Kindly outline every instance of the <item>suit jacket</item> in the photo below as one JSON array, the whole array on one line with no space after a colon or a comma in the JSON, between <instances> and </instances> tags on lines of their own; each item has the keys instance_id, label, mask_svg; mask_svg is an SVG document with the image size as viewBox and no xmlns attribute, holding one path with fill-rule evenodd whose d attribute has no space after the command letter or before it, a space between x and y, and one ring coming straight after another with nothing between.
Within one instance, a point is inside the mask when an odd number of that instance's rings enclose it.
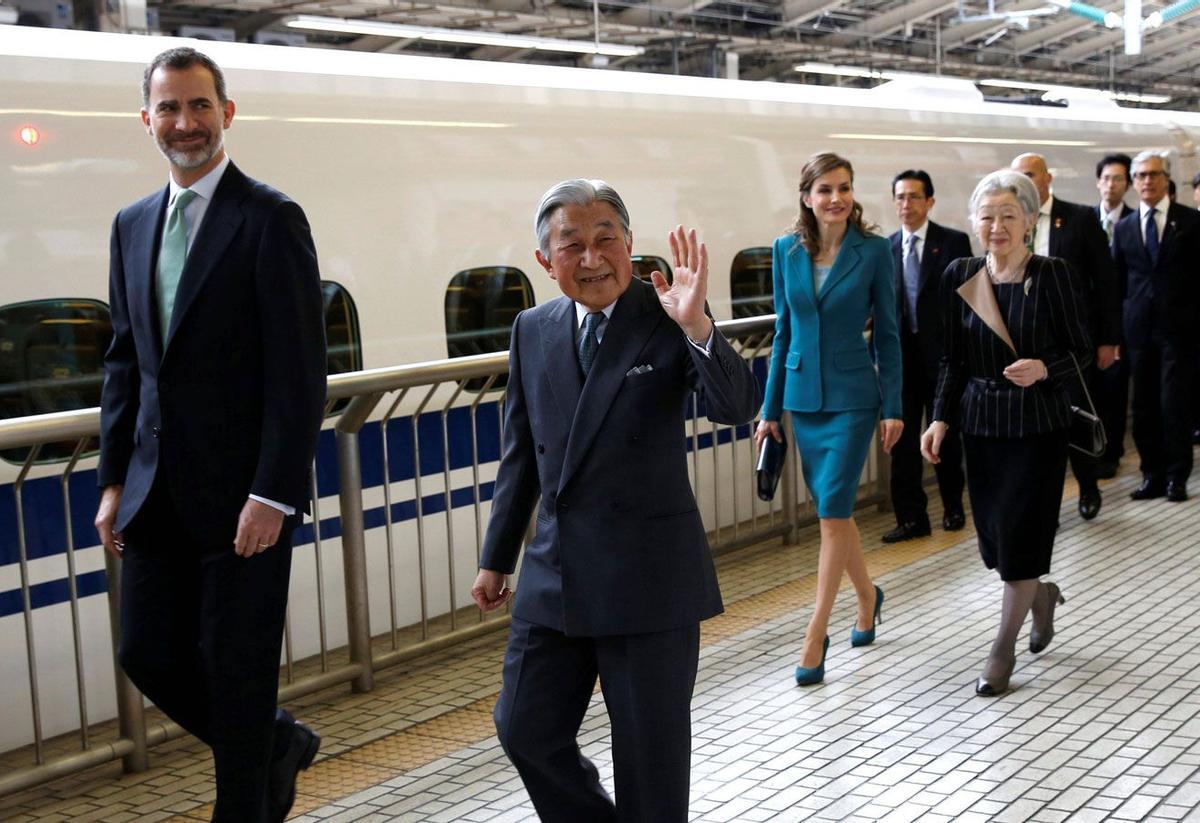
<instances>
[{"instance_id":1,"label":"suit jacket","mask_svg":"<svg viewBox=\"0 0 1200 823\"><path fill-rule=\"evenodd\" d=\"M1108 247L1107 237L1096 215L1095 207L1067 202L1055 197L1052 204L1050 218L1049 256L1064 259L1075 269L1077 276L1075 281L1082 290L1081 296L1089 317L1089 328L1094 345L1118 345L1122 342L1121 307L1116 274ZM1089 357L1086 362L1093 362L1095 357Z\"/></svg>"},{"instance_id":2,"label":"suit jacket","mask_svg":"<svg viewBox=\"0 0 1200 823\"><path fill-rule=\"evenodd\" d=\"M916 339L930 381L935 381L942 352L942 323L938 284L942 275L954 260L972 256L970 241L966 233L929 221L920 264L920 276L916 309L918 332ZM903 273L903 230L898 230L889 236L896 278L896 297L899 327L904 330L908 311Z\"/></svg>"},{"instance_id":3,"label":"suit jacket","mask_svg":"<svg viewBox=\"0 0 1200 823\"><path fill-rule=\"evenodd\" d=\"M653 287L635 278L615 305L587 380L583 381L575 341L577 321L573 301L565 296L520 313L513 325L502 454L480 568L512 574L539 493L535 535L525 550L513 616L579 637L657 632L693 624L723 610L705 530L689 480L685 420L693 387L700 386L709 420L740 425L753 417L757 400L756 382L749 368L719 331L714 333L710 359L696 350L661 307ZM633 374L643 364L654 368Z\"/></svg>"},{"instance_id":4,"label":"suit jacket","mask_svg":"<svg viewBox=\"0 0 1200 823\"><path fill-rule=\"evenodd\" d=\"M777 319L763 410L763 419L778 420L783 409L804 412L881 408L883 418L902 418L900 345L897 327L895 275L888 241L881 237L867 236L849 227L831 271L819 294L815 294L811 259L795 234L785 235L775 240L773 252L774 301ZM873 355L862 335L867 318L874 317Z\"/></svg>"},{"instance_id":5,"label":"suit jacket","mask_svg":"<svg viewBox=\"0 0 1200 823\"><path fill-rule=\"evenodd\" d=\"M1177 345L1192 345L1197 337L1197 325L1200 321L1200 278L1197 268L1200 257L1200 212L1172 203L1168 210L1157 265L1152 262L1144 244L1139 210L1135 210L1118 222L1114 235L1112 251L1118 275L1120 293L1124 296L1124 318L1126 339L1131 347L1147 346L1153 338L1165 339Z\"/></svg>"},{"instance_id":6,"label":"suit jacket","mask_svg":"<svg viewBox=\"0 0 1200 823\"><path fill-rule=\"evenodd\" d=\"M1064 429L1070 425L1068 394L1080 380L1075 363L1084 364L1093 357L1092 344L1073 269L1062 260L1033 255L1026 266L1026 285L992 286L982 258L957 260L942 278L941 289L945 341L932 417L973 436L1008 438L1026 437ZM1021 357L1043 360L1049 377L1023 389L1004 377L1003 369ZM998 299L997 289L1006 290Z\"/></svg>"},{"instance_id":7,"label":"suit jacket","mask_svg":"<svg viewBox=\"0 0 1200 823\"><path fill-rule=\"evenodd\" d=\"M311 461L323 414L326 371L322 295L315 251L303 210L284 195L243 175L231 162L221 178L191 247L178 287L169 330L161 331L156 299L157 261L169 191L167 187L118 212L111 231L110 300L114 336L106 355L101 420L100 485L125 484L115 528L124 530L142 506L159 472L163 473L177 511L193 534L215 542L233 541L241 509L250 493L300 509L307 507Z\"/></svg>"}]
</instances>

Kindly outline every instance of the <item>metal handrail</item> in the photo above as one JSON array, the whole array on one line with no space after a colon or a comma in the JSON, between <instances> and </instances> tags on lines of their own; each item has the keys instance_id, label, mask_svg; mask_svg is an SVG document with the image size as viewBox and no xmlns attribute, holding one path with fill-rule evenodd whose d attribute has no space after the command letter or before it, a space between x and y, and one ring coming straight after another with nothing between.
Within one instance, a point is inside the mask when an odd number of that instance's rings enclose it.
<instances>
[{"instance_id":1,"label":"metal handrail","mask_svg":"<svg viewBox=\"0 0 1200 823\"><path fill-rule=\"evenodd\" d=\"M491 387L509 370L507 351L332 375L328 379L327 400L349 399L333 426L336 445L348 663L334 667L327 666L324 605L318 617L322 666L318 672L292 680L289 621L288 682L280 688L281 701L347 682L355 692L370 691L378 670L507 625L507 619L456 621L456 538L473 544L457 558L460 566L477 563L483 524L482 518L478 415L484 406L502 429L504 389ZM394 586L382 587L390 601L391 632L372 632L360 434L369 419L381 427L385 450L387 426L406 396L419 403L406 430L413 438L413 478L403 482L388 469L383 476L387 545L378 547L395 582L392 531L392 487L414 486L422 569L425 549L447 552L438 582L448 578L450 631L431 637L425 605L425 571L421 571L421 639L398 648ZM766 505L766 526L759 526L763 506L750 493L750 518L738 523L744 509L725 496L749 494L753 459L746 460L746 428L694 424L688 437L693 453L689 466L699 488L702 470L709 472L714 551L727 550L777 536L794 543L798 527L814 514L802 518L797 460L791 460L776 501ZM116 628L120 597L119 559L105 555L108 603L113 632L119 739L102 745L91 745L85 729L81 731L82 751L45 759L40 732L36 742L36 765L0 774L0 795L120 758L127 772L148 768L147 749L184 732L172 723L147 724L141 696L115 663ZM42 444L75 441L75 454L65 470L58 466L64 490L86 442L99 435L100 411L95 408L0 420L0 450L33 447L20 476L24 481ZM717 322L718 329L740 347L742 356L753 360L768 350L774 315ZM447 420L451 411L467 415L471 427L469 486L453 489L455 471L451 464ZM429 458L442 464L424 478L445 513L429 512L421 517L423 501L419 416L429 406L428 414L439 416L436 448L427 442ZM860 503L880 502L887 486L881 473ZM17 489L18 527L25 573L23 514ZM452 507L453 493L471 493L470 506ZM474 529L454 527L453 518L474 516ZM711 462L697 459L702 441L712 445ZM444 539L431 542L425 529L443 528ZM391 637L390 650L375 649L374 640ZM82 683L78 684L81 716L87 715ZM467 386L468 380L485 379L478 393ZM70 590L75 591L74 564L69 562ZM321 522L316 522L314 548L320 541ZM22 580L23 593L29 605L28 580ZM31 609L25 608L26 629L30 629ZM36 719L36 682L31 693ZM430 407L434 395L448 399ZM71 553L79 541L71 537ZM318 495L314 474L313 495Z\"/></svg>"}]
</instances>

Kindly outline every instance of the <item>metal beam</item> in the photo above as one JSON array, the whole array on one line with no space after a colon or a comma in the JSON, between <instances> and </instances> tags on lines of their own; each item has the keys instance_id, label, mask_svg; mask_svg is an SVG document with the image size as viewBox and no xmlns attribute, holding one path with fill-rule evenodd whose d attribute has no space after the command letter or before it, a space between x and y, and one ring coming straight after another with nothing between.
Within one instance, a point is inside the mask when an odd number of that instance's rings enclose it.
<instances>
[{"instance_id":1,"label":"metal beam","mask_svg":"<svg viewBox=\"0 0 1200 823\"><path fill-rule=\"evenodd\" d=\"M955 8L958 4L956 0L917 0L917 2L905 3L889 12L866 19L861 23L825 37L822 41L837 45L846 45L864 38L877 38L903 29L912 24L937 15L945 11Z\"/></svg>"},{"instance_id":2,"label":"metal beam","mask_svg":"<svg viewBox=\"0 0 1200 823\"><path fill-rule=\"evenodd\" d=\"M623 23L635 25L659 25L670 19L674 14L686 15L702 9L711 4L712 0L651 0L646 5L627 8L616 15L616 19Z\"/></svg>"},{"instance_id":3,"label":"metal beam","mask_svg":"<svg viewBox=\"0 0 1200 823\"><path fill-rule=\"evenodd\" d=\"M972 40L982 38L1006 26L1015 27L1002 19L964 22L951 21L951 25L944 26L942 30L942 46L944 50L961 47ZM1041 0L1026 0L1022 2L1002 4L997 13L1012 14L1044 8L1046 4Z\"/></svg>"},{"instance_id":4,"label":"metal beam","mask_svg":"<svg viewBox=\"0 0 1200 823\"><path fill-rule=\"evenodd\" d=\"M828 12L846 5L846 0L784 0L782 14L783 21L777 29L783 29L794 28L805 24L810 20L817 18Z\"/></svg>"},{"instance_id":5,"label":"metal beam","mask_svg":"<svg viewBox=\"0 0 1200 823\"><path fill-rule=\"evenodd\" d=\"M1008 45L1012 51L1019 55L1053 44L1079 33L1095 28L1095 24L1083 18L1065 12L1051 18L1042 18L1053 21L1041 26L1036 26L1029 31L1021 34L1011 40ZM1121 11L1123 4L1109 2L1100 6L1108 10Z\"/></svg>"}]
</instances>

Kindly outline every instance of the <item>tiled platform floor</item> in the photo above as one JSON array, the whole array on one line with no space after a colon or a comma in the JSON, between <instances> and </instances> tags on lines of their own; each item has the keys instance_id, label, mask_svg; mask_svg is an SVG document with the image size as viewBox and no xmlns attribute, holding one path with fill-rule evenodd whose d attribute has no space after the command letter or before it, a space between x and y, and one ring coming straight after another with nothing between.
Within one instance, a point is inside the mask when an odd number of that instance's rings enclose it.
<instances>
[{"instance_id":1,"label":"tiled platform floor","mask_svg":"<svg viewBox=\"0 0 1200 823\"><path fill-rule=\"evenodd\" d=\"M855 608L847 591L834 612L826 683L802 690L790 680L812 598L816 529L803 531L800 546L751 549L722 559L719 565L728 613L705 624L694 710L692 818L699 821L820 820L1200 820L1200 545L1200 501L1132 503L1126 496L1137 480L1130 472L1105 485L1105 508L1096 522L1082 523L1067 495L1052 575L1068 599L1058 613L1056 642L1040 656L1019 653L1014 691L997 700L977 699L971 689L994 632L999 608L999 580L981 566L970 530L881 548L878 538L894 521L869 509L859 516L870 567L888 596L875 646L851 650L847 639ZM379 675L375 692L359 696L334 688L293 707L326 737L321 759L302 777L295 819L305 821L515 821L536 819L526 795L493 736L489 712L498 688L504 637L497 634ZM155 751L150 773L122 777L113 766L0 800L0 820L206 820L212 795L209 760L197 744L180 741ZM580 741L611 788L607 721L598 695L584 722Z\"/></svg>"}]
</instances>

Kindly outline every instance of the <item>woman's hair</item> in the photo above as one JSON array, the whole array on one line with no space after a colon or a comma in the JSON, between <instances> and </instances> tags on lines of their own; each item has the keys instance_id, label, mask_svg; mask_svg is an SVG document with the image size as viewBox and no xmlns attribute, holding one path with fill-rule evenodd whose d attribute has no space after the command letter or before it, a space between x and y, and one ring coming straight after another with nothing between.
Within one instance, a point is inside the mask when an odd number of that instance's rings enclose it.
<instances>
[{"instance_id":1,"label":"woman's hair","mask_svg":"<svg viewBox=\"0 0 1200 823\"><path fill-rule=\"evenodd\" d=\"M1012 194L1027 217L1035 215L1040 211L1040 197L1034 184L1023 174L1007 169L1001 169L988 174L978 183L969 199L969 219L974 224L979 203L986 197L1005 193Z\"/></svg>"},{"instance_id":2,"label":"woman's hair","mask_svg":"<svg viewBox=\"0 0 1200 823\"><path fill-rule=\"evenodd\" d=\"M813 210L804 203L803 196L808 193L819 177L843 167L847 171L853 184L854 174L851 162L833 152L821 152L811 156L802 168L799 183L800 200L798 213L791 231L799 237L801 243L811 256L816 257L819 252L819 237L817 220ZM856 199L848 219L848 224L866 236L870 234L877 228L872 224L867 224L864 219L862 206Z\"/></svg>"}]
</instances>

